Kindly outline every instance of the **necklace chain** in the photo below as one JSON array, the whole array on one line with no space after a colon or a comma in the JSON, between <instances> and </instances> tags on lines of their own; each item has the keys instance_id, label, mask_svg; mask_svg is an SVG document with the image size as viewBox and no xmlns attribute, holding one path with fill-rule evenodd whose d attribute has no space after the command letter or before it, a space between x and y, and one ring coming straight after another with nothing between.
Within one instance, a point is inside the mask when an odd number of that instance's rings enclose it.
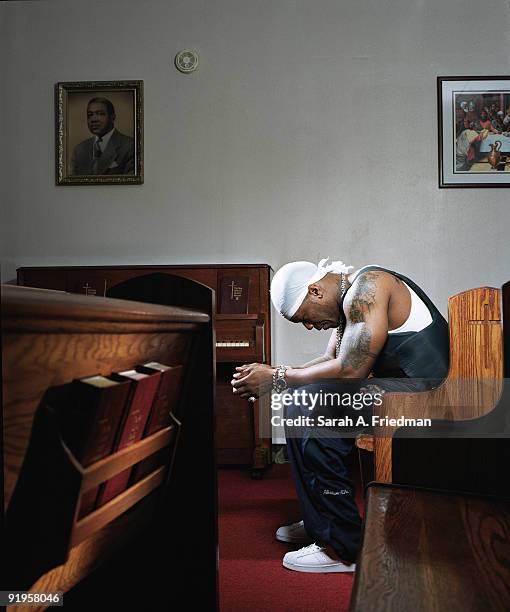
<instances>
[{"instance_id":1,"label":"necklace chain","mask_svg":"<svg viewBox=\"0 0 510 612\"><path fill-rule=\"evenodd\" d=\"M343 273L341 273L340 294L340 311L339 326L337 327L336 338L336 347L335 356L338 357L340 352L340 347L342 339L343 333L342 307L342 301L345 294L346 288L346 275Z\"/></svg>"}]
</instances>

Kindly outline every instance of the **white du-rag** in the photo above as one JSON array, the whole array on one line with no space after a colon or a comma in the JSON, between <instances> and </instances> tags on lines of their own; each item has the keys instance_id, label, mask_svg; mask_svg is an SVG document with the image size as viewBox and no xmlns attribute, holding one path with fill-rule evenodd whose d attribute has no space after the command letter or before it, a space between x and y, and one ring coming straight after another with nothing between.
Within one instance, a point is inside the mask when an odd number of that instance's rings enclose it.
<instances>
[{"instance_id":1,"label":"white du-rag","mask_svg":"<svg viewBox=\"0 0 510 612\"><path fill-rule=\"evenodd\" d=\"M296 312L308 293L308 287L321 279L328 273L343 273L347 274L354 266L347 266L341 261L334 261L327 265L325 265L329 258L320 259L318 265L305 261L297 261L286 264L277 271L273 278L270 289L271 299L274 306L283 317L290 319Z\"/></svg>"}]
</instances>

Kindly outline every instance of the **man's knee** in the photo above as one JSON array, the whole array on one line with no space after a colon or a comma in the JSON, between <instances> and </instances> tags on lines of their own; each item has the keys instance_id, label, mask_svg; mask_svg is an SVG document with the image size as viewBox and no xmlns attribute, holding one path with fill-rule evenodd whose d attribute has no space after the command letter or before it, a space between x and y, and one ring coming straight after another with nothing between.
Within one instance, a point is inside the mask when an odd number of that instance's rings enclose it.
<instances>
[{"instance_id":1,"label":"man's knee","mask_svg":"<svg viewBox=\"0 0 510 612\"><path fill-rule=\"evenodd\" d=\"M332 438L310 437L306 442L303 449L303 460L304 464L308 469L316 474L321 474L327 477L343 477L347 472L345 460L351 451L353 444L352 440L340 438Z\"/></svg>"}]
</instances>

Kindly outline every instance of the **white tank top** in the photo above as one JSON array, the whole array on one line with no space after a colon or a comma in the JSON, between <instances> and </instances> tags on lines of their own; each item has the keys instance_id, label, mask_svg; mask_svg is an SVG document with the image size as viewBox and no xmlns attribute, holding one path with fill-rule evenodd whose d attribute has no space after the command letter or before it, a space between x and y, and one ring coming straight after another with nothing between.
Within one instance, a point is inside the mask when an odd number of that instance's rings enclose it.
<instances>
[{"instance_id":1,"label":"white tank top","mask_svg":"<svg viewBox=\"0 0 510 612\"><path fill-rule=\"evenodd\" d=\"M393 330L388 331L389 334L420 331L432 323L432 317L429 310L424 302L416 293L416 292L403 281L402 281L411 294L411 308L410 313L406 321L399 327ZM357 277L362 270L371 266L363 266L355 277Z\"/></svg>"},{"instance_id":2,"label":"white tank top","mask_svg":"<svg viewBox=\"0 0 510 612\"><path fill-rule=\"evenodd\" d=\"M429 310L423 301L408 284L402 281L409 291L411 296L411 308L409 316L405 322L399 327L393 330L388 331L389 334L408 332L415 332L420 331L432 323L432 317Z\"/></svg>"}]
</instances>

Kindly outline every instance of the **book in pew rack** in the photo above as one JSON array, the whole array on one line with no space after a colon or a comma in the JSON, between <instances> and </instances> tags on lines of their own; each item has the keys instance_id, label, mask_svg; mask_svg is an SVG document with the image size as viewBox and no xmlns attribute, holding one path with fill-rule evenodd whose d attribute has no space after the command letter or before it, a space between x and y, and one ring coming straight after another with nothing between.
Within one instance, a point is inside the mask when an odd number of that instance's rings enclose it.
<instances>
[{"instance_id":1,"label":"book in pew rack","mask_svg":"<svg viewBox=\"0 0 510 612\"><path fill-rule=\"evenodd\" d=\"M183 374L183 366L169 366L156 362L149 362L135 368L140 372L147 374L159 373L162 377L144 430L143 437L147 437L168 426L171 422L171 415L176 409L178 405ZM130 484L136 483L163 462L161 458L166 451L163 450L137 464L133 467ZM174 416L174 421L178 423Z\"/></svg>"},{"instance_id":2,"label":"book in pew rack","mask_svg":"<svg viewBox=\"0 0 510 612\"><path fill-rule=\"evenodd\" d=\"M160 384L161 372L142 373L133 369L117 373L113 373L109 378L115 381L131 381L131 388L125 411L111 453L123 450L137 442L142 438L157 391ZM100 507L121 493L127 488L132 468L130 467L116 475L101 485L95 507Z\"/></svg>"},{"instance_id":3,"label":"book in pew rack","mask_svg":"<svg viewBox=\"0 0 510 612\"><path fill-rule=\"evenodd\" d=\"M97 375L79 379L75 379L71 385L70 404L62 413L62 429L64 441L81 465L86 467L102 459L111 453L121 420L125 412L131 388L131 383L129 379L116 381L104 376ZM91 512L94 508L99 490L99 486L86 491L82 496L79 511L80 518Z\"/></svg>"}]
</instances>

